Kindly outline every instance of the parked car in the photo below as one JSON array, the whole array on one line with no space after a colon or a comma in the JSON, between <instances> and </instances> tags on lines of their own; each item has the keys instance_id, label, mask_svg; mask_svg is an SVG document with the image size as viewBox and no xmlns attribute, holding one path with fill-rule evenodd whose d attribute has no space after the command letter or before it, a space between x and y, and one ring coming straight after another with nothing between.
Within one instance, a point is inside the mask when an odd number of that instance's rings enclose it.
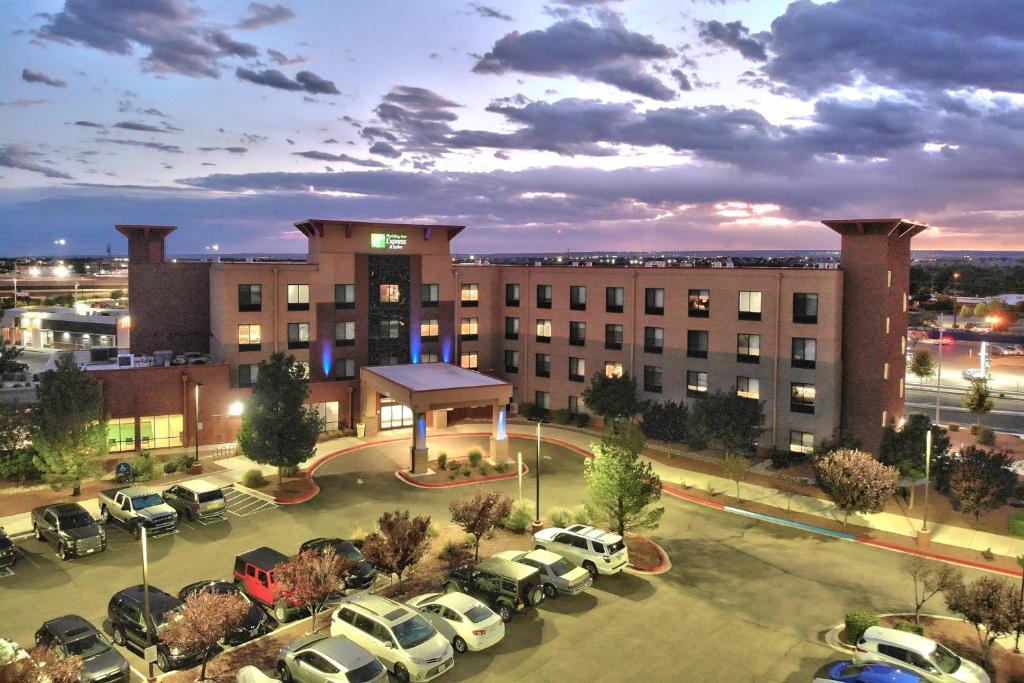
<instances>
[{"instance_id":1,"label":"parked car","mask_svg":"<svg viewBox=\"0 0 1024 683\"><path fill-rule=\"evenodd\" d=\"M234 582L246 596L271 611L274 618L281 623L290 621L306 610L304 605L278 596L274 576L274 569L288 560L288 556L268 547L260 547L236 556L233 571Z\"/></svg>"},{"instance_id":2,"label":"parked car","mask_svg":"<svg viewBox=\"0 0 1024 683\"><path fill-rule=\"evenodd\" d=\"M851 661L838 661L827 666L827 678L815 678L812 683L926 683L924 679L906 669L892 665L880 663L872 663L861 665Z\"/></svg>"},{"instance_id":3,"label":"parked car","mask_svg":"<svg viewBox=\"0 0 1024 683\"><path fill-rule=\"evenodd\" d=\"M574 595L587 590L593 583L593 579L587 570L574 564L565 558L547 550L535 550L527 552L513 550L496 553L493 557L513 561L533 567L539 570L546 598L556 598L559 594Z\"/></svg>"},{"instance_id":4,"label":"parked car","mask_svg":"<svg viewBox=\"0 0 1024 683\"><path fill-rule=\"evenodd\" d=\"M611 575L621 572L629 562L628 551L621 536L589 526L577 524L564 529L556 527L541 530L534 534L535 548L553 552L586 569L594 580L600 575Z\"/></svg>"},{"instance_id":5,"label":"parked car","mask_svg":"<svg viewBox=\"0 0 1024 683\"><path fill-rule=\"evenodd\" d=\"M990 683L990 677L980 666L960 657L942 645L928 638L916 634L878 626L874 626L867 629L858 641L854 661L858 664L877 662L895 665L904 668L933 683Z\"/></svg>"},{"instance_id":6,"label":"parked car","mask_svg":"<svg viewBox=\"0 0 1024 683\"><path fill-rule=\"evenodd\" d=\"M485 649L499 642L505 636L505 627L502 618L479 600L460 592L449 593L429 593L412 598L405 603L416 608L437 630L451 642L455 651L461 654L468 650L477 651Z\"/></svg>"},{"instance_id":7,"label":"parked car","mask_svg":"<svg viewBox=\"0 0 1024 683\"><path fill-rule=\"evenodd\" d=\"M223 519L227 511L225 499L222 488L210 482L201 479L186 481L173 485L163 492L164 501L177 512L179 517L193 521L212 521Z\"/></svg>"},{"instance_id":8,"label":"parked car","mask_svg":"<svg viewBox=\"0 0 1024 683\"><path fill-rule=\"evenodd\" d=\"M82 505L75 503L63 503L36 507L31 512L31 523L36 540L49 543L54 546L57 555L62 561L104 551L107 545L105 532L91 515Z\"/></svg>"},{"instance_id":9,"label":"parked car","mask_svg":"<svg viewBox=\"0 0 1024 683\"><path fill-rule=\"evenodd\" d=\"M4 569L12 567L17 563L17 549L13 542L7 535L2 527L0 527L0 569Z\"/></svg>"},{"instance_id":10,"label":"parked car","mask_svg":"<svg viewBox=\"0 0 1024 683\"><path fill-rule=\"evenodd\" d=\"M35 633L35 644L53 649L63 656L80 656L84 665L80 680L84 683L128 683L130 679L129 663L94 626L80 616L72 614L46 621Z\"/></svg>"},{"instance_id":11,"label":"parked car","mask_svg":"<svg viewBox=\"0 0 1024 683\"><path fill-rule=\"evenodd\" d=\"M178 597L183 603L189 597L204 590L210 591L218 594L237 594L250 605L250 609L243 623L230 634L226 639L227 644L236 645L260 636L275 629L278 625L262 609L251 601L238 586L228 582L219 580L206 580L187 585L179 591Z\"/></svg>"},{"instance_id":12,"label":"parked car","mask_svg":"<svg viewBox=\"0 0 1024 683\"><path fill-rule=\"evenodd\" d=\"M461 592L479 597L507 622L520 610L526 607L539 605L545 599L540 575L537 569L504 559L488 558L470 567L458 568L450 573L444 584L445 592Z\"/></svg>"},{"instance_id":13,"label":"parked car","mask_svg":"<svg viewBox=\"0 0 1024 683\"><path fill-rule=\"evenodd\" d=\"M165 503L159 492L150 488L138 486L109 489L101 492L98 498L100 509L100 518L105 524L115 521L131 532L137 539L141 533L141 528L145 527L148 534L155 535L172 532L177 529L178 517L174 509Z\"/></svg>"},{"instance_id":14,"label":"parked car","mask_svg":"<svg viewBox=\"0 0 1024 683\"><path fill-rule=\"evenodd\" d=\"M332 616L330 631L332 636L345 636L380 659L401 683L432 680L452 668L454 661L453 647L417 610L380 596L360 593L345 598Z\"/></svg>"},{"instance_id":15,"label":"parked car","mask_svg":"<svg viewBox=\"0 0 1024 683\"><path fill-rule=\"evenodd\" d=\"M968 368L962 371L962 376L965 380L972 381L987 381L989 378L987 374L979 368Z\"/></svg>"},{"instance_id":16,"label":"parked car","mask_svg":"<svg viewBox=\"0 0 1024 683\"><path fill-rule=\"evenodd\" d=\"M236 675L236 683L278 683L280 680L277 675L271 676L266 674L258 667L251 665L247 665L240 668Z\"/></svg>"},{"instance_id":17,"label":"parked car","mask_svg":"<svg viewBox=\"0 0 1024 683\"><path fill-rule=\"evenodd\" d=\"M376 570L359 549L350 542L339 538L316 538L305 541L300 547L299 552L303 552L309 549L323 550L326 546L332 546L337 554L354 563L354 567L343 576L344 585L340 588L365 589L372 585L377 575Z\"/></svg>"},{"instance_id":18,"label":"parked car","mask_svg":"<svg viewBox=\"0 0 1024 683\"><path fill-rule=\"evenodd\" d=\"M113 641L120 646L130 645L141 651L154 644L157 646L157 663L161 670L166 672L172 670L192 667L200 663L201 655L197 653L186 654L159 641L160 634L173 617L174 612L182 606L181 600L151 585L149 587L150 618L146 620L144 606L144 589L142 585L135 585L115 593L108 604L108 618L111 625Z\"/></svg>"},{"instance_id":19,"label":"parked car","mask_svg":"<svg viewBox=\"0 0 1024 683\"><path fill-rule=\"evenodd\" d=\"M287 645L280 650L276 667L279 680L285 683L375 683L388 681L388 672L378 658L346 637L340 636L332 637L320 634L307 636Z\"/></svg>"}]
</instances>

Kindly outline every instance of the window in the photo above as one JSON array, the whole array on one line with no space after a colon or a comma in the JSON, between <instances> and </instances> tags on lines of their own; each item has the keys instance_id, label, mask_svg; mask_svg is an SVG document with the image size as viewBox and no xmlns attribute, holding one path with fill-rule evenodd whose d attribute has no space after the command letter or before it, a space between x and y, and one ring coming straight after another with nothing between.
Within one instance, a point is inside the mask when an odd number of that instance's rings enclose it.
<instances>
[{"instance_id":1,"label":"window","mask_svg":"<svg viewBox=\"0 0 1024 683\"><path fill-rule=\"evenodd\" d=\"M257 351L261 350L261 326L257 324L244 324L238 326L238 335L239 351Z\"/></svg>"},{"instance_id":2,"label":"window","mask_svg":"<svg viewBox=\"0 0 1024 683\"><path fill-rule=\"evenodd\" d=\"M571 394L568 398L568 409L571 415L577 415L581 413L581 409L579 397Z\"/></svg>"},{"instance_id":3,"label":"window","mask_svg":"<svg viewBox=\"0 0 1024 683\"><path fill-rule=\"evenodd\" d=\"M462 318L460 322L460 336L461 340L470 341L478 339L478 318L474 317L470 317L466 318Z\"/></svg>"},{"instance_id":4,"label":"window","mask_svg":"<svg viewBox=\"0 0 1024 683\"><path fill-rule=\"evenodd\" d=\"M504 364L505 372L514 374L518 373L519 365L519 352L514 350L504 350Z\"/></svg>"},{"instance_id":5,"label":"window","mask_svg":"<svg viewBox=\"0 0 1024 683\"><path fill-rule=\"evenodd\" d=\"M439 306L439 284L421 284L421 308L434 308Z\"/></svg>"},{"instance_id":6,"label":"window","mask_svg":"<svg viewBox=\"0 0 1024 683\"><path fill-rule=\"evenodd\" d=\"M814 414L814 407L816 391L814 384L802 383L791 383L791 412L799 413Z\"/></svg>"},{"instance_id":7,"label":"window","mask_svg":"<svg viewBox=\"0 0 1024 683\"><path fill-rule=\"evenodd\" d=\"M438 339L439 335L439 321L436 319L427 319L420 322L420 335L422 340L427 341L434 341Z\"/></svg>"},{"instance_id":8,"label":"window","mask_svg":"<svg viewBox=\"0 0 1024 683\"><path fill-rule=\"evenodd\" d=\"M688 293L688 317L708 318L710 310L710 291L703 289L690 289Z\"/></svg>"},{"instance_id":9,"label":"window","mask_svg":"<svg viewBox=\"0 0 1024 683\"><path fill-rule=\"evenodd\" d=\"M327 402L316 403L308 404L316 409L323 422L322 429L323 432L336 431L339 429L339 401L329 401Z\"/></svg>"},{"instance_id":10,"label":"window","mask_svg":"<svg viewBox=\"0 0 1024 683\"><path fill-rule=\"evenodd\" d=\"M887 361L883 365L883 379L887 381L890 377L890 365Z\"/></svg>"},{"instance_id":11,"label":"window","mask_svg":"<svg viewBox=\"0 0 1024 683\"><path fill-rule=\"evenodd\" d=\"M818 295L815 293L793 293L793 323L817 324L818 308Z\"/></svg>"},{"instance_id":12,"label":"window","mask_svg":"<svg viewBox=\"0 0 1024 683\"><path fill-rule=\"evenodd\" d=\"M892 287L893 275L891 270L887 270L886 285L887 289Z\"/></svg>"},{"instance_id":13,"label":"window","mask_svg":"<svg viewBox=\"0 0 1024 683\"><path fill-rule=\"evenodd\" d=\"M461 284L460 300L462 307L477 307L479 304L479 290L477 284Z\"/></svg>"},{"instance_id":14,"label":"window","mask_svg":"<svg viewBox=\"0 0 1024 683\"><path fill-rule=\"evenodd\" d=\"M755 334L741 333L737 335L737 362L750 363L759 363L760 351L760 334Z\"/></svg>"},{"instance_id":15,"label":"window","mask_svg":"<svg viewBox=\"0 0 1024 683\"><path fill-rule=\"evenodd\" d=\"M889 425L888 418L888 414L887 410L883 410L882 413L882 426L883 428Z\"/></svg>"},{"instance_id":16,"label":"window","mask_svg":"<svg viewBox=\"0 0 1024 683\"><path fill-rule=\"evenodd\" d=\"M619 324L605 324L605 349L621 349L623 342L623 326Z\"/></svg>"},{"instance_id":17,"label":"window","mask_svg":"<svg viewBox=\"0 0 1024 683\"><path fill-rule=\"evenodd\" d=\"M698 398L706 396L708 392L708 373L701 371L687 371L687 396Z\"/></svg>"},{"instance_id":18,"label":"window","mask_svg":"<svg viewBox=\"0 0 1024 683\"><path fill-rule=\"evenodd\" d=\"M759 291L739 291L738 316L740 320L760 321L762 312L762 293Z\"/></svg>"},{"instance_id":19,"label":"window","mask_svg":"<svg viewBox=\"0 0 1024 683\"><path fill-rule=\"evenodd\" d=\"M379 287L379 301L382 303L396 303L400 302L400 287L396 284L381 284Z\"/></svg>"},{"instance_id":20,"label":"window","mask_svg":"<svg viewBox=\"0 0 1024 683\"><path fill-rule=\"evenodd\" d=\"M663 353L664 341L664 329L660 327L645 327L644 336L644 351L648 353L659 354Z\"/></svg>"},{"instance_id":21,"label":"window","mask_svg":"<svg viewBox=\"0 0 1024 683\"><path fill-rule=\"evenodd\" d=\"M540 391L535 391L535 402L537 406L543 409L548 410L550 409L550 395L548 392Z\"/></svg>"},{"instance_id":22,"label":"window","mask_svg":"<svg viewBox=\"0 0 1024 683\"><path fill-rule=\"evenodd\" d=\"M537 308L551 308L552 304L552 286L540 284L536 286L537 298Z\"/></svg>"},{"instance_id":23,"label":"window","mask_svg":"<svg viewBox=\"0 0 1024 683\"><path fill-rule=\"evenodd\" d=\"M652 315L662 315L664 312L664 289L658 288L647 288L645 291L645 313Z\"/></svg>"},{"instance_id":24,"label":"window","mask_svg":"<svg viewBox=\"0 0 1024 683\"><path fill-rule=\"evenodd\" d=\"M891 317L887 316L886 315L885 322L885 333L890 335L891 331Z\"/></svg>"},{"instance_id":25,"label":"window","mask_svg":"<svg viewBox=\"0 0 1024 683\"><path fill-rule=\"evenodd\" d=\"M110 452L116 452L131 451L135 450L135 417L111 419L107 421L107 433L108 447Z\"/></svg>"},{"instance_id":26,"label":"window","mask_svg":"<svg viewBox=\"0 0 1024 683\"><path fill-rule=\"evenodd\" d=\"M644 391L654 393L662 393L663 387L662 382L663 372L661 366L654 366L644 365Z\"/></svg>"},{"instance_id":27,"label":"window","mask_svg":"<svg viewBox=\"0 0 1024 683\"><path fill-rule=\"evenodd\" d=\"M755 399L759 399L759 379L743 376L738 376L737 379L736 391L737 395L743 398Z\"/></svg>"},{"instance_id":28,"label":"window","mask_svg":"<svg viewBox=\"0 0 1024 683\"><path fill-rule=\"evenodd\" d=\"M795 368L814 369L816 366L816 339L812 338L793 338L792 343L791 366Z\"/></svg>"},{"instance_id":29,"label":"window","mask_svg":"<svg viewBox=\"0 0 1024 683\"><path fill-rule=\"evenodd\" d=\"M356 303L355 296L355 284L335 284L335 309L348 309L355 308Z\"/></svg>"},{"instance_id":30,"label":"window","mask_svg":"<svg viewBox=\"0 0 1024 683\"><path fill-rule=\"evenodd\" d=\"M551 357L549 354L535 354L535 375L538 377L550 377Z\"/></svg>"},{"instance_id":31,"label":"window","mask_svg":"<svg viewBox=\"0 0 1024 683\"><path fill-rule=\"evenodd\" d=\"M440 357L438 353L421 353L421 363L435 363L440 362Z\"/></svg>"},{"instance_id":32,"label":"window","mask_svg":"<svg viewBox=\"0 0 1024 683\"><path fill-rule=\"evenodd\" d=\"M291 311L302 311L309 310L309 284L287 284L287 309Z\"/></svg>"},{"instance_id":33,"label":"window","mask_svg":"<svg viewBox=\"0 0 1024 683\"><path fill-rule=\"evenodd\" d=\"M164 448L182 445L183 417L180 413L175 415L148 416L139 418L140 436L140 448Z\"/></svg>"},{"instance_id":34,"label":"window","mask_svg":"<svg viewBox=\"0 0 1024 683\"><path fill-rule=\"evenodd\" d=\"M606 361L604 364L604 373L606 377L613 378L618 378L623 376L623 366L621 362L615 361Z\"/></svg>"},{"instance_id":35,"label":"window","mask_svg":"<svg viewBox=\"0 0 1024 683\"><path fill-rule=\"evenodd\" d=\"M509 307L518 307L520 304L520 284L509 283L505 285L505 305Z\"/></svg>"},{"instance_id":36,"label":"window","mask_svg":"<svg viewBox=\"0 0 1024 683\"><path fill-rule=\"evenodd\" d=\"M288 339L288 349L304 349L309 347L309 323L288 323L287 327Z\"/></svg>"},{"instance_id":37,"label":"window","mask_svg":"<svg viewBox=\"0 0 1024 683\"><path fill-rule=\"evenodd\" d=\"M624 288L620 287L606 287L606 312L622 313L624 309Z\"/></svg>"},{"instance_id":38,"label":"window","mask_svg":"<svg viewBox=\"0 0 1024 683\"><path fill-rule=\"evenodd\" d=\"M356 376L356 367L355 360L351 358L340 358L335 360L335 379L354 379Z\"/></svg>"},{"instance_id":39,"label":"window","mask_svg":"<svg viewBox=\"0 0 1024 683\"><path fill-rule=\"evenodd\" d=\"M580 382L585 381L586 372L584 359L576 357L569 357L569 370L568 377L569 381Z\"/></svg>"},{"instance_id":40,"label":"window","mask_svg":"<svg viewBox=\"0 0 1024 683\"><path fill-rule=\"evenodd\" d=\"M395 339L399 338L402 324L400 320L379 320L378 338L389 339Z\"/></svg>"},{"instance_id":41,"label":"window","mask_svg":"<svg viewBox=\"0 0 1024 683\"><path fill-rule=\"evenodd\" d=\"M586 309L587 291L585 286L570 286L570 309L582 311Z\"/></svg>"},{"instance_id":42,"label":"window","mask_svg":"<svg viewBox=\"0 0 1024 683\"><path fill-rule=\"evenodd\" d=\"M251 387L255 385L258 375L258 364L240 364L238 367L238 378L237 387Z\"/></svg>"},{"instance_id":43,"label":"window","mask_svg":"<svg viewBox=\"0 0 1024 683\"><path fill-rule=\"evenodd\" d=\"M349 321L345 322L335 322L335 346L351 346L355 345L355 321Z\"/></svg>"},{"instance_id":44,"label":"window","mask_svg":"<svg viewBox=\"0 0 1024 683\"><path fill-rule=\"evenodd\" d=\"M585 346L586 334L586 322L570 321L569 332L569 344L575 346Z\"/></svg>"},{"instance_id":45,"label":"window","mask_svg":"<svg viewBox=\"0 0 1024 683\"><path fill-rule=\"evenodd\" d=\"M505 339L510 340L515 340L519 339L520 321L518 317L505 317Z\"/></svg>"},{"instance_id":46,"label":"window","mask_svg":"<svg viewBox=\"0 0 1024 683\"><path fill-rule=\"evenodd\" d=\"M551 340L551 335L552 325L550 320L546 319L538 319L536 323L536 342L549 343Z\"/></svg>"},{"instance_id":47,"label":"window","mask_svg":"<svg viewBox=\"0 0 1024 683\"><path fill-rule=\"evenodd\" d=\"M702 330L688 330L687 335L687 356L693 358L708 358L709 332Z\"/></svg>"},{"instance_id":48,"label":"window","mask_svg":"<svg viewBox=\"0 0 1024 683\"><path fill-rule=\"evenodd\" d=\"M260 284L242 284L238 286L238 308L239 312L256 312L261 311L262 287Z\"/></svg>"},{"instance_id":49,"label":"window","mask_svg":"<svg viewBox=\"0 0 1024 683\"><path fill-rule=\"evenodd\" d=\"M790 431L790 444L789 448L790 452L803 453L808 454L814 452L814 437L813 433L798 431Z\"/></svg>"},{"instance_id":50,"label":"window","mask_svg":"<svg viewBox=\"0 0 1024 683\"><path fill-rule=\"evenodd\" d=\"M460 367L467 369L476 370L478 366L478 353L474 351L472 352L465 352L460 355Z\"/></svg>"}]
</instances>

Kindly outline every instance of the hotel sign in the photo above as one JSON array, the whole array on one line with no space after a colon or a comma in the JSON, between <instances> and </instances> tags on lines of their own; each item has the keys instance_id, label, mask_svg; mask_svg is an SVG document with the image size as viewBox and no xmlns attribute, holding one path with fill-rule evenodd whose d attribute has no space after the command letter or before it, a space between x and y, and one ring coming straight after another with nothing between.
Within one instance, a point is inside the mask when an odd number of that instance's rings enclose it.
<instances>
[{"instance_id":1,"label":"hotel sign","mask_svg":"<svg viewBox=\"0 0 1024 683\"><path fill-rule=\"evenodd\" d=\"M370 247L376 249L399 250L404 249L407 245L408 238L405 234L391 233L370 233Z\"/></svg>"}]
</instances>

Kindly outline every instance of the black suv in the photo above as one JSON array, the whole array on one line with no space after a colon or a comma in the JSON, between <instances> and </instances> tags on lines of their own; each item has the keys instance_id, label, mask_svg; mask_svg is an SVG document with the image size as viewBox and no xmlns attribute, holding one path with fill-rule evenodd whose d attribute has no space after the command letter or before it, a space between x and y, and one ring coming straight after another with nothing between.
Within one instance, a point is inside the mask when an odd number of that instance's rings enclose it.
<instances>
[{"instance_id":1,"label":"black suv","mask_svg":"<svg viewBox=\"0 0 1024 683\"><path fill-rule=\"evenodd\" d=\"M0 526L0 569L12 567L16 564L17 559L16 548L11 540L6 534L3 528Z\"/></svg>"},{"instance_id":2,"label":"black suv","mask_svg":"<svg viewBox=\"0 0 1024 683\"><path fill-rule=\"evenodd\" d=\"M114 594L108 605L108 617L111 625L114 642L119 645L130 645L139 650L143 650L153 644L157 645L157 665L164 671L183 668L189 668L200 663L201 653L182 653L171 649L157 639L160 631L167 623L173 612L182 606L182 602L177 598L153 586L149 586L150 610L150 618L148 622L144 615L144 590L142 585L137 585L122 590Z\"/></svg>"},{"instance_id":3,"label":"black suv","mask_svg":"<svg viewBox=\"0 0 1024 683\"><path fill-rule=\"evenodd\" d=\"M93 517L82 505L75 503L61 503L37 507L31 511L32 528L36 539L53 545L59 558L64 560L104 551L107 545L105 532Z\"/></svg>"},{"instance_id":4,"label":"black suv","mask_svg":"<svg viewBox=\"0 0 1024 683\"><path fill-rule=\"evenodd\" d=\"M461 592L474 595L485 601L507 622L521 609L528 606L536 606L545 599L540 571L533 567L503 559L491 558L482 561L473 566L456 569L450 573L445 583L445 592Z\"/></svg>"},{"instance_id":5,"label":"black suv","mask_svg":"<svg viewBox=\"0 0 1024 683\"><path fill-rule=\"evenodd\" d=\"M130 678L128 661L118 652L96 628L82 617L72 614L47 621L36 631L35 640L37 645L54 649L64 656L80 656L84 664L80 680L84 683L128 683Z\"/></svg>"},{"instance_id":6,"label":"black suv","mask_svg":"<svg viewBox=\"0 0 1024 683\"><path fill-rule=\"evenodd\" d=\"M219 594L235 594L251 606L242 624L228 635L224 642L230 645L237 645L270 632L277 628L277 623L266 614L260 607L256 605L243 593L239 587L229 582L220 580L206 580L191 584L182 588L178 595L179 599L183 602L189 597L204 590Z\"/></svg>"},{"instance_id":7,"label":"black suv","mask_svg":"<svg viewBox=\"0 0 1024 683\"><path fill-rule=\"evenodd\" d=\"M304 542L299 549L300 553L310 549L314 549L322 551L328 546L332 546L337 554L355 564L344 576L344 584L342 588L365 589L372 585L377 574L375 569L359 549L349 541L338 538L316 538Z\"/></svg>"}]
</instances>

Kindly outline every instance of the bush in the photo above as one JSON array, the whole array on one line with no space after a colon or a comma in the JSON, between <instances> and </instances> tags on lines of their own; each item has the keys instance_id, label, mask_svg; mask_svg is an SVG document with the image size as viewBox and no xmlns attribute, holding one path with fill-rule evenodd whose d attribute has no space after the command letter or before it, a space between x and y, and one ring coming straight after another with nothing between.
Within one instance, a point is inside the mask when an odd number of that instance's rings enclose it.
<instances>
[{"instance_id":1,"label":"bush","mask_svg":"<svg viewBox=\"0 0 1024 683\"><path fill-rule=\"evenodd\" d=\"M16 450L8 453L0 454L0 478L16 480L19 484L28 480L38 480L42 475L33 463L33 451L28 448Z\"/></svg>"},{"instance_id":2,"label":"bush","mask_svg":"<svg viewBox=\"0 0 1024 683\"><path fill-rule=\"evenodd\" d=\"M1024 513L1015 513L1008 518L1008 530L1010 534L1017 536L1024 536Z\"/></svg>"},{"instance_id":3,"label":"bush","mask_svg":"<svg viewBox=\"0 0 1024 683\"><path fill-rule=\"evenodd\" d=\"M848 643L856 643L867 629L871 627L879 625L879 619L874 613L866 612L851 612L846 615L845 620L845 632Z\"/></svg>"},{"instance_id":4,"label":"bush","mask_svg":"<svg viewBox=\"0 0 1024 683\"><path fill-rule=\"evenodd\" d=\"M555 507L550 510L549 516L554 527L567 527L572 520L572 510L564 507Z\"/></svg>"},{"instance_id":5,"label":"bush","mask_svg":"<svg viewBox=\"0 0 1024 683\"><path fill-rule=\"evenodd\" d=\"M489 474L490 470L488 465L486 464L482 464L479 469L480 474L485 476Z\"/></svg>"},{"instance_id":6,"label":"bush","mask_svg":"<svg viewBox=\"0 0 1024 683\"><path fill-rule=\"evenodd\" d=\"M438 554L439 559L450 562L454 561L460 558L462 554L462 547L456 542L449 540L444 545L440 552Z\"/></svg>"},{"instance_id":7,"label":"bush","mask_svg":"<svg viewBox=\"0 0 1024 683\"><path fill-rule=\"evenodd\" d=\"M960 423L950 422L947 426L948 431L953 432L958 432L960 429Z\"/></svg>"},{"instance_id":8,"label":"bush","mask_svg":"<svg viewBox=\"0 0 1024 683\"><path fill-rule=\"evenodd\" d=\"M506 529L515 533L524 533L529 527L532 521L533 502L524 501L515 503L509 513L502 522L502 526Z\"/></svg>"},{"instance_id":9,"label":"bush","mask_svg":"<svg viewBox=\"0 0 1024 683\"><path fill-rule=\"evenodd\" d=\"M471 470L467 469L463 469L465 470L462 470L462 475L467 478L471 476Z\"/></svg>"},{"instance_id":10,"label":"bush","mask_svg":"<svg viewBox=\"0 0 1024 683\"><path fill-rule=\"evenodd\" d=\"M573 421L576 427L581 428L587 427L590 421L591 417L589 414L583 413L579 413L574 416Z\"/></svg>"},{"instance_id":11,"label":"bush","mask_svg":"<svg viewBox=\"0 0 1024 683\"><path fill-rule=\"evenodd\" d=\"M482 452L478 449L473 449L469 451L468 458L470 467L479 467L481 463L482 459Z\"/></svg>"},{"instance_id":12,"label":"bush","mask_svg":"<svg viewBox=\"0 0 1024 683\"><path fill-rule=\"evenodd\" d=\"M909 621L898 621L891 627L896 630L912 633L923 636L924 632L923 626Z\"/></svg>"},{"instance_id":13,"label":"bush","mask_svg":"<svg viewBox=\"0 0 1024 683\"><path fill-rule=\"evenodd\" d=\"M518 410L519 415L525 419L535 421L542 420L546 418L548 414L548 410L532 403L521 403Z\"/></svg>"},{"instance_id":14,"label":"bush","mask_svg":"<svg viewBox=\"0 0 1024 683\"><path fill-rule=\"evenodd\" d=\"M781 469L805 462L808 458L807 454L778 448L771 448L770 455L771 465L773 469Z\"/></svg>"},{"instance_id":15,"label":"bush","mask_svg":"<svg viewBox=\"0 0 1024 683\"><path fill-rule=\"evenodd\" d=\"M280 468L281 475L284 477L293 477L297 475L299 470L298 465L287 465Z\"/></svg>"},{"instance_id":16,"label":"bush","mask_svg":"<svg viewBox=\"0 0 1024 683\"><path fill-rule=\"evenodd\" d=\"M502 462L495 465L495 471L500 474L502 474L506 472L508 468L506 463Z\"/></svg>"},{"instance_id":17,"label":"bush","mask_svg":"<svg viewBox=\"0 0 1024 683\"><path fill-rule=\"evenodd\" d=\"M589 508L586 505L582 504L572 510L572 521L577 524L589 525L592 520L592 514Z\"/></svg>"},{"instance_id":18,"label":"bush","mask_svg":"<svg viewBox=\"0 0 1024 683\"><path fill-rule=\"evenodd\" d=\"M641 429L648 438L668 443L678 443L685 442L687 437L686 427L689 411L685 403L668 401L662 402L647 401L644 405L642 412L642 422Z\"/></svg>"},{"instance_id":19,"label":"bush","mask_svg":"<svg viewBox=\"0 0 1024 683\"><path fill-rule=\"evenodd\" d=\"M979 425L975 423L970 426L970 434L974 436L977 436L979 432Z\"/></svg>"},{"instance_id":20,"label":"bush","mask_svg":"<svg viewBox=\"0 0 1024 683\"><path fill-rule=\"evenodd\" d=\"M143 451L137 455L129 458L128 462L131 468L133 479L137 482L148 482L156 476L156 468L157 464L148 451Z\"/></svg>"},{"instance_id":21,"label":"bush","mask_svg":"<svg viewBox=\"0 0 1024 683\"><path fill-rule=\"evenodd\" d=\"M179 467L179 462L176 460L172 460L167 462L163 466L163 472L166 474L172 474L178 471Z\"/></svg>"},{"instance_id":22,"label":"bush","mask_svg":"<svg viewBox=\"0 0 1024 683\"><path fill-rule=\"evenodd\" d=\"M555 411L553 415L554 422L559 425L567 425L571 421L572 415L568 409L560 409Z\"/></svg>"},{"instance_id":23,"label":"bush","mask_svg":"<svg viewBox=\"0 0 1024 683\"><path fill-rule=\"evenodd\" d=\"M251 488L258 488L266 485L267 481L260 469L254 468L246 471L243 476L242 481L243 486Z\"/></svg>"},{"instance_id":24,"label":"bush","mask_svg":"<svg viewBox=\"0 0 1024 683\"><path fill-rule=\"evenodd\" d=\"M442 451L437 458L437 465L439 470L445 470L447 462L447 454Z\"/></svg>"},{"instance_id":25,"label":"bush","mask_svg":"<svg viewBox=\"0 0 1024 683\"><path fill-rule=\"evenodd\" d=\"M993 446L996 442L996 436L994 430L986 426L982 426L979 431L976 440L979 445Z\"/></svg>"},{"instance_id":26,"label":"bush","mask_svg":"<svg viewBox=\"0 0 1024 683\"><path fill-rule=\"evenodd\" d=\"M440 537L440 529L436 525L432 524L427 528L428 537L432 539L436 539Z\"/></svg>"}]
</instances>

